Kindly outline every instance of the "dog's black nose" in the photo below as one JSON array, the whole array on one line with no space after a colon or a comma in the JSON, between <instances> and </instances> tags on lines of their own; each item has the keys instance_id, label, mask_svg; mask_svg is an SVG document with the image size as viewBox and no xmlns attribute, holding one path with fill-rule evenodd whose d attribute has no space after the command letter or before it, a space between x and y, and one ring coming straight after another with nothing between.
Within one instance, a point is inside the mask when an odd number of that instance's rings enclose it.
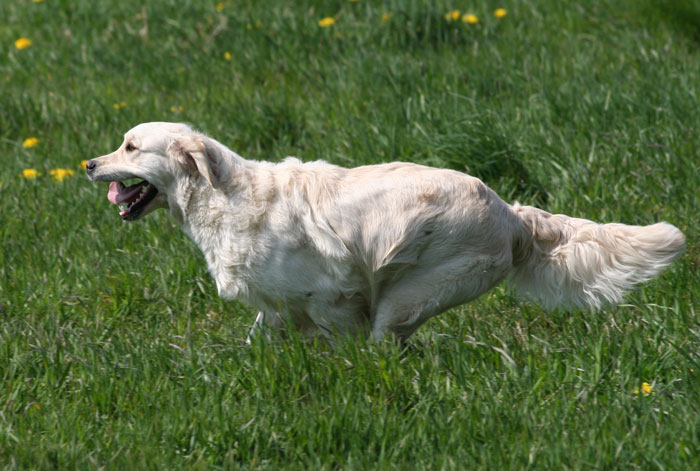
<instances>
[{"instance_id":1,"label":"dog's black nose","mask_svg":"<svg viewBox=\"0 0 700 471\"><path fill-rule=\"evenodd\" d=\"M94 160L88 160L85 164L85 165L87 172L90 172L94 170L97 165L97 162Z\"/></svg>"}]
</instances>

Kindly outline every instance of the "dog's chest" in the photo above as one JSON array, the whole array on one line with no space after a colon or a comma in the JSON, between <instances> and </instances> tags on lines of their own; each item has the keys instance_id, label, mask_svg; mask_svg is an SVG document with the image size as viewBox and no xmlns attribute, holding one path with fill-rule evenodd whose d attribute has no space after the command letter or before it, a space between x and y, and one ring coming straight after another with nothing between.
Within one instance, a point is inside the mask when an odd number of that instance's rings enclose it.
<instances>
[{"instance_id":1,"label":"dog's chest","mask_svg":"<svg viewBox=\"0 0 700 471\"><path fill-rule=\"evenodd\" d=\"M230 226L228 230L221 230L221 226L212 225L207 227L183 227L188 236L195 242L202 252L205 258L209 272L216 282L218 293L223 299L239 299L244 300L248 295L250 282L255 270L260 252L259 243L249 230L239 231Z\"/></svg>"}]
</instances>

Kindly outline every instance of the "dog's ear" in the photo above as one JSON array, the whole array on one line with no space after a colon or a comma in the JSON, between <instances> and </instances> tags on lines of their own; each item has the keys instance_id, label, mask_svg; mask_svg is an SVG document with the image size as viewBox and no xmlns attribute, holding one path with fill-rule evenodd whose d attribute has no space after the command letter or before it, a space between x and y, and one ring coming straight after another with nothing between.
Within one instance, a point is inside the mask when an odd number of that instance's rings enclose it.
<instances>
[{"instance_id":1,"label":"dog's ear","mask_svg":"<svg viewBox=\"0 0 700 471\"><path fill-rule=\"evenodd\" d=\"M215 188L220 188L224 177L224 165L221 152L211 140L203 136L185 136L174 139L168 147L167 152L170 157L174 159L191 175L198 172Z\"/></svg>"}]
</instances>

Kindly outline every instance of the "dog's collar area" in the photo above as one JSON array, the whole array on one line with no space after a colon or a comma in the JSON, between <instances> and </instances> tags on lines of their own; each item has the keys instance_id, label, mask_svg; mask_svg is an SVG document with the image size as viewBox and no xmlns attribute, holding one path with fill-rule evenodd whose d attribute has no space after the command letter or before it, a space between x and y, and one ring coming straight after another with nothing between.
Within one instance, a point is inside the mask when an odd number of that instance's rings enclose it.
<instances>
[{"instance_id":1,"label":"dog's collar area","mask_svg":"<svg viewBox=\"0 0 700 471\"><path fill-rule=\"evenodd\" d=\"M128 221L136 219L142 212L146 205L151 202L158 192L157 188L145 180L127 187L121 182L111 182L109 189L108 196L109 201L120 206L120 215L122 219Z\"/></svg>"}]
</instances>

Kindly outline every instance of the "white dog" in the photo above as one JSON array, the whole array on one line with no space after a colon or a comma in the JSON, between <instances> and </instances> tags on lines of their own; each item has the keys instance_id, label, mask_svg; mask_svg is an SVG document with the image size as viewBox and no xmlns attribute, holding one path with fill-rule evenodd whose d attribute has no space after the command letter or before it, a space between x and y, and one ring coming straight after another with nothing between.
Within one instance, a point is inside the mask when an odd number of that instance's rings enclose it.
<instances>
[{"instance_id":1,"label":"white dog","mask_svg":"<svg viewBox=\"0 0 700 471\"><path fill-rule=\"evenodd\" d=\"M546 307L563 306L594 308L620 301L625 291L659 273L684 251L685 237L676 227L666 223L643 226L604 224L549 213L533 207L507 204L480 180L459 172L405 163L392 163L345 169L322 161L303 163L292 157L279 164L246 160L218 142L180 123L145 123L127 132L118 151L86 162L88 177L94 181L111 181L108 200L122 206L122 220L134 221L158 208L168 208L175 220L202 250L221 297L240 300L260 310L251 334L263 326L278 328L290 321L306 334L323 336L368 333L377 340L390 333L404 340L430 318L481 295L509 276L515 288L541 301ZM134 178L144 180L127 187L121 181Z\"/></svg>"}]
</instances>

